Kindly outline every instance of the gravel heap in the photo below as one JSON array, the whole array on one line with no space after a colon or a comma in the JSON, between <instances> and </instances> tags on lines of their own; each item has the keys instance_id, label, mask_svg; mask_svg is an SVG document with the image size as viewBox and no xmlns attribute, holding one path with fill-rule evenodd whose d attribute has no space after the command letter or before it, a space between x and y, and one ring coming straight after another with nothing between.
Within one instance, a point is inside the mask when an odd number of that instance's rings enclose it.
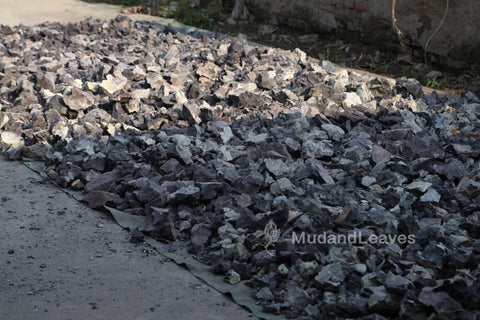
<instances>
[{"instance_id":1,"label":"gravel heap","mask_svg":"<svg viewBox=\"0 0 480 320\"><path fill-rule=\"evenodd\" d=\"M348 318L375 319L474 319L480 317L480 160L480 100L470 92L460 96L425 96L419 83L411 79L386 80L338 69L328 61L317 62L298 49L293 52L250 44L243 40L194 31L182 33L170 27L131 21L123 16L109 22L94 20L65 25L52 23L29 27L0 27L0 135L3 153L11 159L30 158L45 161L45 171L62 186L85 191L85 200L93 209L107 205L132 214L145 216L145 222L134 231L131 241L142 241L144 234L163 241L183 240L189 244L189 252L233 284L245 280L252 288L252 294L268 312L285 314L289 318L339 319Z\"/></svg>"}]
</instances>

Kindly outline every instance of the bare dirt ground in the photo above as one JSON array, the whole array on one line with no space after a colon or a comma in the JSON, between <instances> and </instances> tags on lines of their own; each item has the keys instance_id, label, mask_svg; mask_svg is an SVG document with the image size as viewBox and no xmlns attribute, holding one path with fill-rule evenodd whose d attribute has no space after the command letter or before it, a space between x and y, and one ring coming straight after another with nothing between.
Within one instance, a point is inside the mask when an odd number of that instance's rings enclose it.
<instances>
[{"instance_id":1,"label":"bare dirt ground","mask_svg":"<svg viewBox=\"0 0 480 320\"><path fill-rule=\"evenodd\" d=\"M111 19L120 14L120 7L101 3L89 3L79 0L44 0L40 1L28 0L0 0L0 24L9 25L16 25L20 24L29 25L33 25L48 21L51 22L59 22L63 23L80 21L90 17L101 19ZM143 20L150 21L154 20L163 23L178 24L172 19L166 19L140 14L129 14L128 17L134 20Z\"/></svg>"},{"instance_id":2,"label":"bare dirt ground","mask_svg":"<svg viewBox=\"0 0 480 320\"><path fill-rule=\"evenodd\" d=\"M103 213L89 209L58 189L18 162L9 162L0 155L0 319L187 319L253 319L249 312L234 304L230 299L207 286L184 269L171 262L167 261L147 246L130 244L128 232L122 229ZM16 25L21 23L31 25L45 21L74 22L90 17L108 19L115 17L119 12L118 7L102 4L88 4L79 0L64 0L22 1L0 0L0 24ZM131 19L157 20L161 19L135 14Z\"/></svg>"}]
</instances>

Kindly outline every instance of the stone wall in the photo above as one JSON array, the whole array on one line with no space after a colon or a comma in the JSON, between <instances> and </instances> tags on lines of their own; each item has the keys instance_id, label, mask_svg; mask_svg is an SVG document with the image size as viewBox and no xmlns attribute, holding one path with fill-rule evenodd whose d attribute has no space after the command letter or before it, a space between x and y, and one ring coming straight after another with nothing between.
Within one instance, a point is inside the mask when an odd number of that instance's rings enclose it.
<instances>
[{"instance_id":1,"label":"stone wall","mask_svg":"<svg viewBox=\"0 0 480 320\"><path fill-rule=\"evenodd\" d=\"M331 32L339 29L371 33L374 38L376 32L386 30L394 36L392 28L392 0L254 0L252 4L267 16L281 24L301 29L307 32ZM457 68L480 69L480 20L478 16L480 12L480 0L450 0L448 14L444 24L430 43L428 51L433 54L432 58L446 65ZM426 42L429 37L438 26L443 16L447 0L397 0L396 11L397 25L405 35L404 43L415 48L424 48Z\"/></svg>"}]
</instances>

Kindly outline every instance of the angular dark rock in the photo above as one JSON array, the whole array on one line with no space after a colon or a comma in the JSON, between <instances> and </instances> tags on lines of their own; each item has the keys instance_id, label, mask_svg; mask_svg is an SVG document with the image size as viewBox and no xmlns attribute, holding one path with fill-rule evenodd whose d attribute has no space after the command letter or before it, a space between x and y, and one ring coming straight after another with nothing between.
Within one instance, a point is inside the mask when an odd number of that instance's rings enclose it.
<instances>
[{"instance_id":1,"label":"angular dark rock","mask_svg":"<svg viewBox=\"0 0 480 320\"><path fill-rule=\"evenodd\" d=\"M78 179L82 171L83 170L79 167L73 164L69 163L63 163L58 166L57 170L58 174L57 180L60 185L64 187L68 187L75 179Z\"/></svg>"},{"instance_id":2,"label":"angular dark rock","mask_svg":"<svg viewBox=\"0 0 480 320\"><path fill-rule=\"evenodd\" d=\"M393 294L388 293L384 286L377 287L369 287L368 290L371 293L368 299L368 307L371 311L387 316L396 316L400 307L400 303L401 301L400 297Z\"/></svg>"},{"instance_id":3,"label":"angular dark rock","mask_svg":"<svg viewBox=\"0 0 480 320\"><path fill-rule=\"evenodd\" d=\"M175 241L177 238L177 233L174 225L174 221L170 212L169 209L153 207L150 207L150 210L147 211L147 216L144 225L140 227L141 231L147 232L153 237L157 239L164 240Z\"/></svg>"},{"instance_id":4,"label":"angular dark rock","mask_svg":"<svg viewBox=\"0 0 480 320\"><path fill-rule=\"evenodd\" d=\"M83 168L88 170L89 169L93 169L100 172L104 171L107 161L106 157L104 154L100 153L96 153L86 158L83 164Z\"/></svg>"},{"instance_id":5,"label":"angular dark rock","mask_svg":"<svg viewBox=\"0 0 480 320\"><path fill-rule=\"evenodd\" d=\"M255 294L256 298L260 300L265 300L269 301L274 300L275 297L274 296L270 289L267 287L263 287Z\"/></svg>"},{"instance_id":6,"label":"angular dark rock","mask_svg":"<svg viewBox=\"0 0 480 320\"><path fill-rule=\"evenodd\" d=\"M337 287L344 281L345 277L344 272L340 263L334 263L325 266L321 269L315 277L315 281L317 281L321 286L330 287L330 286Z\"/></svg>"},{"instance_id":7,"label":"angular dark rock","mask_svg":"<svg viewBox=\"0 0 480 320\"><path fill-rule=\"evenodd\" d=\"M322 141L318 141L310 139L303 143L302 148L302 152L305 158L318 158L316 159L324 158L328 158L332 157L334 152L332 148Z\"/></svg>"},{"instance_id":8,"label":"angular dark rock","mask_svg":"<svg viewBox=\"0 0 480 320\"><path fill-rule=\"evenodd\" d=\"M89 182L85 185L85 191L88 193L94 191L103 191L110 192L113 188L118 180L122 175L119 171L113 170L115 171L110 171L100 174L99 175L95 177L95 179Z\"/></svg>"},{"instance_id":9,"label":"angular dark rock","mask_svg":"<svg viewBox=\"0 0 480 320\"><path fill-rule=\"evenodd\" d=\"M385 286L387 289L389 291L396 294L402 294L406 292L411 284L411 282L409 279L399 276L391 275L386 278L385 282Z\"/></svg>"},{"instance_id":10,"label":"angular dark rock","mask_svg":"<svg viewBox=\"0 0 480 320\"><path fill-rule=\"evenodd\" d=\"M197 224L192 227L190 240L194 249L198 252L199 251L203 248L209 239L212 233L207 225L203 224Z\"/></svg>"},{"instance_id":11,"label":"angular dark rock","mask_svg":"<svg viewBox=\"0 0 480 320\"><path fill-rule=\"evenodd\" d=\"M429 306L434 308L438 316L442 319L449 319L459 317L465 313L460 303L453 299L445 292L436 292L430 287L424 287L421 291L418 297L418 301L426 306Z\"/></svg>"},{"instance_id":12,"label":"angular dark rock","mask_svg":"<svg viewBox=\"0 0 480 320\"><path fill-rule=\"evenodd\" d=\"M158 200L166 206L167 198L167 188L158 184L147 179L143 179L141 184L139 185L137 190L133 191L133 193L138 199L140 202L147 203L155 201L158 206Z\"/></svg>"},{"instance_id":13,"label":"angular dark rock","mask_svg":"<svg viewBox=\"0 0 480 320\"><path fill-rule=\"evenodd\" d=\"M87 202L89 207L92 208L100 208L104 205L117 205L123 202L123 200L116 194L103 191L92 191L83 197L83 200Z\"/></svg>"},{"instance_id":14,"label":"angular dark rock","mask_svg":"<svg viewBox=\"0 0 480 320\"><path fill-rule=\"evenodd\" d=\"M183 203L188 204L195 204L196 202L200 197L200 188L196 187L192 185L190 185L181 188L174 192L168 195L167 200L168 203L171 204Z\"/></svg>"},{"instance_id":15,"label":"angular dark rock","mask_svg":"<svg viewBox=\"0 0 480 320\"><path fill-rule=\"evenodd\" d=\"M311 298L310 297L306 291L301 289L296 282L292 281L291 281L287 283L286 288L287 292L286 293L286 299L290 304L291 306L300 310L301 310L307 306L311 302Z\"/></svg>"}]
</instances>

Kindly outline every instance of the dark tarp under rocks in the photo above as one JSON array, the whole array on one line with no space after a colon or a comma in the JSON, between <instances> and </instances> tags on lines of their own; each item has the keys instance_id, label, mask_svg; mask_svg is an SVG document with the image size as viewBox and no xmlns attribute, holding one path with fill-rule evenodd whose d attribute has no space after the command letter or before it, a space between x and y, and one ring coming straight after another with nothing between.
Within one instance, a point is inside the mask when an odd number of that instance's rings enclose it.
<instances>
[{"instance_id":1,"label":"dark tarp under rocks","mask_svg":"<svg viewBox=\"0 0 480 320\"><path fill-rule=\"evenodd\" d=\"M480 178L480 100L471 93L460 96L424 96L420 84L411 78L391 81L336 68L331 62L313 60L300 50L290 51L253 45L240 38L193 32L182 33L170 27L141 23L120 17L111 21L86 20L76 24L44 24L31 27L0 27L0 137L2 150L9 159L29 158L44 161L46 174L62 186L85 192L85 201L93 208L108 206L144 218L133 234L132 241L142 241L144 234L161 241L181 240L188 244L190 253L232 284L242 281L252 287L252 295L267 312L284 314L288 318L322 319L345 318L380 319L474 319L480 317Z\"/></svg>"}]
</instances>

